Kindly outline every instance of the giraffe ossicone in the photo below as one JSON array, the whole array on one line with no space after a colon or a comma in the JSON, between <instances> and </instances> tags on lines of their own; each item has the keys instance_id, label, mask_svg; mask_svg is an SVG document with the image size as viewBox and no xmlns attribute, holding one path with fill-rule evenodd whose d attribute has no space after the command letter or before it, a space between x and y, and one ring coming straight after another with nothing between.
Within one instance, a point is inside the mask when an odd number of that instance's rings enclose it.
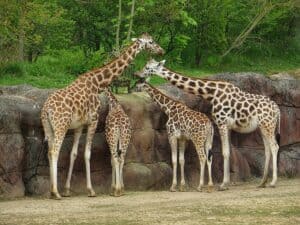
<instances>
[{"instance_id":1,"label":"giraffe ossicone","mask_svg":"<svg viewBox=\"0 0 300 225\"><path fill-rule=\"evenodd\" d=\"M189 93L200 96L210 102L212 106L212 118L218 127L222 144L222 152L224 159L224 172L223 181L219 190L226 190L230 182L230 163L229 165L230 149L229 137L231 130L242 133L249 133L259 128L261 133L265 148L265 161L263 177L259 187L265 187L268 178L269 162L272 154L273 172L272 180L269 186L274 187L277 180L277 162L279 145L280 129L280 110L277 104L266 96L248 93L241 90L236 86L228 82L205 79L200 79L188 77L170 70L164 66L165 60L158 62L151 58L140 72L136 72L135 75L145 78L155 74L167 80L173 85Z\"/></svg>"},{"instance_id":2,"label":"giraffe ossicone","mask_svg":"<svg viewBox=\"0 0 300 225\"><path fill-rule=\"evenodd\" d=\"M45 102L41 112L41 118L46 140L48 143L48 156L50 167L50 193L52 198L57 199L61 199L57 186L57 168L59 152L66 133L68 129L74 129L74 140L72 150L70 156L70 163L65 189L64 196L70 196L70 184L73 170L74 162L77 156L79 139L85 126L87 127L86 143L84 156L86 169L88 196L95 196L91 181L90 170L91 145L98 121L98 111L100 104L98 94L116 78L122 74L125 69L140 51L144 50L149 51L155 54L163 54L164 50L156 43L151 36L147 34L143 34L134 42L121 53L118 57L102 67L94 69L79 76L75 81L65 88L58 90L51 94Z\"/></svg>"}]
</instances>

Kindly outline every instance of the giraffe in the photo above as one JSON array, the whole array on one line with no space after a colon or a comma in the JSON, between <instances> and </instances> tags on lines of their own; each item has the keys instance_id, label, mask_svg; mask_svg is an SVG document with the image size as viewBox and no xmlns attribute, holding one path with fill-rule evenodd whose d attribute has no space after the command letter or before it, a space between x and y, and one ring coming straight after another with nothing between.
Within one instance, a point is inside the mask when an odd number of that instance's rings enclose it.
<instances>
[{"instance_id":1,"label":"giraffe","mask_svg":"<svg viewBox=\"0 0 300 225\"><path fill-rule=\"evenodd\" d=\"M45 135L45 139L48 143L48 156L50 167L50 197L54 199L62 199L57 188L57 163L60 149L65 135L68 129L74 129L74 140L72 150L70 154L70 164L66 182L64 196L70 196L70 183L75 159L76 159L79 140L82 133L83 127L87 127L86 143L84 156L85 160L87 182L88 196L93 197L95 193L92 187L90 175L90 161L92 140L97 126L98 118L98 110L100 106L100 102L97 94L102 91L104 87L108 86L116 77L120 76L129 63L135 58L137 54L143 50L149 51L155 54L163 54L164 50L159 45L154 42L152 37L147 34L143 34L138 38L134 38L132 44L117 58L106 65L88 72L81 75L67 87L56 91L48 97L41 111L41 119Z\"/></svg>"},{"instance_id":2,"label":"giraffe","mask_svg":"<svg viewBox=\"0 0 300 225\"><path fill-rule=\"evenodd\" d=\"M230 180L230 166L229 162L230 152L230 131L233 130L240 133L250 133L258 128L260 129L265 149L265 161L263 177L258 187L265 187L267 181L270 157L272 153L273 171L273 176L269 187L275 187L277 179L277 156L279 147L280 135L280 111L278 105L267 97L262 95L251 94L243 91L234 85L228 82L222 81L199 79L187 77L172 71L164 66L165 60L158 62L152 59L145 65L142 71L137 73L138 76L145 77L155 74L169 81L170 83L187 92L200 96L210 102L212 106L212 118L216 124L220 134L222 145L222 152L224 160L224 168L223 181L218 190L227 190Z\"/></svg>"},{"instance_id":3,"label":"giraffe","mask_svg":"<svg viewBox=\"0 0 300 225\"><path fill-rule=\"evenodd\" d=\"M121 105L112 93L107 89L105 89L105 93L108 99L109 111L108 115L106 118L105 133L108 144L110 149L111 155L112 172L112 176L111 195L120 196L124 191L123 173L124 159L130 142L132 129L131 124L129 118L124 111Z\"/></svg>"},{"instance_id":4,"label":"giraffe","mask_svg":"<svg viewBox=\"0 0 300 225\"><path fill-rule=\"evenodd\" d=\"M191 139L196 149L200 164L200 178L199 185L197 188L198 192L202 190L204 183L205 162L207 163L209 179L208 184L208 191L213 190L213 183L211 173L212 155L211 151L213 138L213 126L209 118L204 114L190 109L186 105L167 96L143 80L142 78L137 84L138 89L145 90L167 115L168 119L166 126L169 142L171 146L172 157L173 175L172 184L169 191L173 192L176 191L177 181L177 146L179 151L179 161L181 173L180 191L184 191L185 189L184 162L185 164L184 154L186 141Z\"/></svg>"}]
</instances>

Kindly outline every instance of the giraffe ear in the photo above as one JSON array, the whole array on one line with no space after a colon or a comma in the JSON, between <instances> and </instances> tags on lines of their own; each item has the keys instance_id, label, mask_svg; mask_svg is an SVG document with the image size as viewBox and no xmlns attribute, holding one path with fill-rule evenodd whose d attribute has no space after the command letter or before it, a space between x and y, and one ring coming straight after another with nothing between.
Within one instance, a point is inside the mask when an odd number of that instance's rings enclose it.
<instances>
[{"instance_id":1,"label":"giraffe ear","mask_svg":"<svg viewBox=\"0 0 300 225\"><path fill-rule=\"evenodd\" d=\"M130 39L134 42L138 39L136 38L135 38Z\"/></svg>"},{"instance_id":2,"label":"giraffe ear","mask_svg":"<svg viewBox=\"0 0 300 225\"><path fill-rule=\"evenodd\" d=\"M146 83L150 82L151 77L147 77L145 80L145 82L148 82Z\"/></svg>"},{"instance_id":3,"label":"giraffe ear","mask_svg":"<svg viewBox=\"0 0 300 225\"><path fill-rule=\"evenodd\" d=\"M160 61L158 65L160 66L164 66L164 65L166 61L167 60L164 60Z\"/></svg>"}]
</instances>

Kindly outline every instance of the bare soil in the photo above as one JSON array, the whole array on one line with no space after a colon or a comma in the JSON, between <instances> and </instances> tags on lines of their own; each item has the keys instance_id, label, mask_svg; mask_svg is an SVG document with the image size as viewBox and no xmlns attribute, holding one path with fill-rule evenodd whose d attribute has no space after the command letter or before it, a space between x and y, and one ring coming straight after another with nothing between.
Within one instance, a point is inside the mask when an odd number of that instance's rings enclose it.
<instances>
[{"instance_id":1,"label":"bare soil","mask_svg":"<svg viewBox=\"0 0 300 225\"><path fill-rule=\"evenodd\" d=\"M75 196L58 201L45 198L27 197L22 199L18 199L0 202L0 224L72 224L104 224L108 225L119 224L213 224L283 224L285 225L300 224L300 178L295 179L279 179L277 188L268 188L260 189L256 188L259 180L233 185L228 191L207 193L206 191L198 192L192 190L188 192L177 192L173 193L166 191L128 192L123 196L119 197L113 197L106 195L100 195L94 198L89 198L85 196Z\"/></svg>"}]
</instances>

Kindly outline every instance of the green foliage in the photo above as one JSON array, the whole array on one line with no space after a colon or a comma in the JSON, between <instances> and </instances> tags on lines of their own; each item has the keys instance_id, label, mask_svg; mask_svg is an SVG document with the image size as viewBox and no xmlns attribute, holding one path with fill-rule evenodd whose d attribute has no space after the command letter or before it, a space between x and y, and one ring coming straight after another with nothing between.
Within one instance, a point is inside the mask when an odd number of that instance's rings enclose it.
<instances>
[{"instance_id":1,"label":"green foliage","mask_svg":"<svg viewBox=\"0 0 300 225\"><path fill-rule=\"evenodd\" d=\"M24 73L24 69L22 65L18 63L9 63L11 64L2 65L4 66L0 67L0 75L3 74L7 74L14 77L17 76L19 77L23 75Z\"/></svg>"},{"instance_id":2,"label":"green foliage","mask_svg":"<svg viewBox=\"0 0 300 225\"><path fill-rule=\"evenodd\" d=\"M137 36L147 31L167 51L163 58L167 59L168 66L196 76L202 76L204 72L211 72L249 70L269 73L276 70L299 68L300 38L300 32L297 28L297 22L300 18L300 10L293 0L178 0L171 1L159 0L151 0L135 1L135 11L131 14L132 0L122 0L122 10L120 30L120 43L122 48L129 43L127 35L132 18L132 36ZM102 65L113 58L115 47L119 0L96 0L90 1L66 0L62 1L58 0L2 0L0 4L0 72L1 82L10 82L14 79L18 82L28 82L45 87L52 86L59 87L67 84L79 74ZM248 29L257 15L263 13L266 8L270 9L245 37L224 57L224 53L230 48L239 35ZM142 68L150 56L144 52L133 61L135 70ZM154 78L152 83L160 83L159 78Z\"/></svg>"}]
</instances>

